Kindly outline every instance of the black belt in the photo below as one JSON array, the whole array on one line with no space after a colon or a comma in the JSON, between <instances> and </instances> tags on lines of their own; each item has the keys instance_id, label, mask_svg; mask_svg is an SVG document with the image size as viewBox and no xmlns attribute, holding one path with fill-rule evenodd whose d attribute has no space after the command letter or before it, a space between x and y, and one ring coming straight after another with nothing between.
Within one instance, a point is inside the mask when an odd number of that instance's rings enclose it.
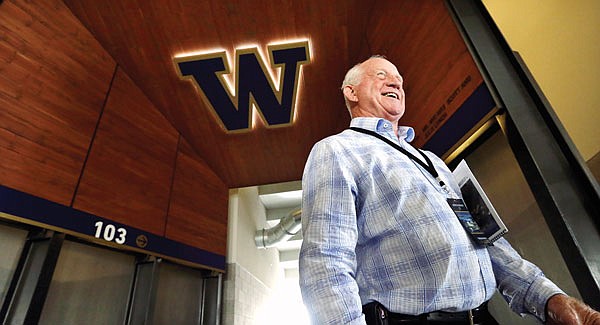
<instances>
[{"instance_id":1,"label":"black belt","mask_svg":"<svg viewBox=\"0 0 600 325\"><path fill-rule=\"evenodd\" d=\"M369 325L389 325L400 324L404 325L415 324L497 324L489 314L487 310L487 302L478 307L471 310L458 312L449 312L437 311L416 315L411 315L389 312L384 306L377 302L372 302L363 306L363 312Z\"/></svg>"}]
</instances>

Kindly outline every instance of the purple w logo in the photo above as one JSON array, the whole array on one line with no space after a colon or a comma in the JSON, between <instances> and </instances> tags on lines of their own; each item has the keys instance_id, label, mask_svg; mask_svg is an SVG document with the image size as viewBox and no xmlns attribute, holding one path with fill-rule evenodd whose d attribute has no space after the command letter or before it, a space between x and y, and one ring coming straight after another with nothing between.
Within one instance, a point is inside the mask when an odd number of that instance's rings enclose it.
<instances>
[{"instance_id":1,"label":"purple w logo","mask_svg":"<svg viewBox=\"0 0 600 325\"><path fill-rule=\"evenodd\" d=\"M285 126L291 124L293 119L300 71L301 66L310 61L308 41L279 45L268 45L268 51L272 67L279 69L280 78L277 87L270 76L264 62L260 60L257 48L236 50L235 88L233 94L229 89L223 75L232 73L226 59L225 51L194 56L175 58L175 62L182 79L190 79L196 84L207 103L217 116L222 126L228 131L245 131L251 128L252 119L251 106L253 105L269 127Z\"/></svg>"}]
</instances>

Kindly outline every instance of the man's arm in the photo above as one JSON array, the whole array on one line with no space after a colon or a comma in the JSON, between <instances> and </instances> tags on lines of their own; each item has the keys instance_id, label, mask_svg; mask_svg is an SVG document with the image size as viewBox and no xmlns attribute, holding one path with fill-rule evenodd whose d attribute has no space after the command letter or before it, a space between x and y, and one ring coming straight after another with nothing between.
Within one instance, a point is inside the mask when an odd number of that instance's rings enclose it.
<instances>
[{"instance_id":1,"label":"man's arm","mask_svg":"<svg viewBox=\"0 0 600 325\"><path fill-rule=\"evenodd\" d=\"M510 245L506 240L501 239L498 243L488 249L494 266L494 272L497 278L498 288L508 302L512 310L518 313L530 313L549 324L600 325L600 314L582 302L567 295L548 279L543 274L538 267L523 259Z\"/></svg>"},{"instance_id":2,"label":"man's arm","mask_svg":"<svg viewBox=\"0 0 600 325\"><path fill-rule=\"evenodd\" d=\"M537 317L540 321L544 322L546 315L546 303L551 296L565 293L551 281L545 277L542 271L535 265L521 257L503 237L492 246L488 248L499 291L508 303L512 311L521 314L528 313Z\"/></svg>"},{"instance_id":3,"label":"man's arm","mask_svg":"<svg viewBox=\"0 0 600 325\"><path fill-rule=\"evenodd\" d=\"M313 149L306 165L303 180L302 226L303 242L300 254L300 286L304 302L314 324L364 324L358 288L354 278L356 269L355 247L357 240L356 217L353 190L354 186L343 161L343 157L335 152L334 148L326 143L319 143Z\"/></svg>"}]
</instances>

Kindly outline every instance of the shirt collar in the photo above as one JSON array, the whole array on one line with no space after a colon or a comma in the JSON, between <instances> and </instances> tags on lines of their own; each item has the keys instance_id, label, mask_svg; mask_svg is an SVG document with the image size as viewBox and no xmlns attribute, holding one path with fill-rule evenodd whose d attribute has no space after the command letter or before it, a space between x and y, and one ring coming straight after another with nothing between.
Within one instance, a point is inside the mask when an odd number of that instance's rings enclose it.
<instances>
[{"instance_id":1,"label":"shirt collar","mask_svg":"<svg viewBox=\"0 0 600 325\"><path fill-rule=\"evenodd\" d=\"M382 118L372 117L356 117L351 120L350 127L357 127L373 131L380 133L389 133L393 134L393 130L392 123ZM399 139L404 139L406 142L410 142L414 139L415 135L414 129L412 127L404 126L398 126L398 131Z\"/></svg>"}]
</instances>

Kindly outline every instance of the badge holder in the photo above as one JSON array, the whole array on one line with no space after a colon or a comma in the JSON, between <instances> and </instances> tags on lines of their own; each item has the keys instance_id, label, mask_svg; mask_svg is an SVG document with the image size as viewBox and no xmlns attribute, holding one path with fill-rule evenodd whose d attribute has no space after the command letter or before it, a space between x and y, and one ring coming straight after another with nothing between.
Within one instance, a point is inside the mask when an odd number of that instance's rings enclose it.
<instances>
[{"instance_id":1,"label":"badge holder","mask_svg":"<svg viewBox=\"0 0 600 325\"><path fill-rule=\"evenodd\" d=\"M478 244L483 245L489 246L493 246L492 241L490 241L477 223L472 216L462 199L447 198L447 202L452 209L463 227L471 236Z\"/></svg>"}]
</instances>

